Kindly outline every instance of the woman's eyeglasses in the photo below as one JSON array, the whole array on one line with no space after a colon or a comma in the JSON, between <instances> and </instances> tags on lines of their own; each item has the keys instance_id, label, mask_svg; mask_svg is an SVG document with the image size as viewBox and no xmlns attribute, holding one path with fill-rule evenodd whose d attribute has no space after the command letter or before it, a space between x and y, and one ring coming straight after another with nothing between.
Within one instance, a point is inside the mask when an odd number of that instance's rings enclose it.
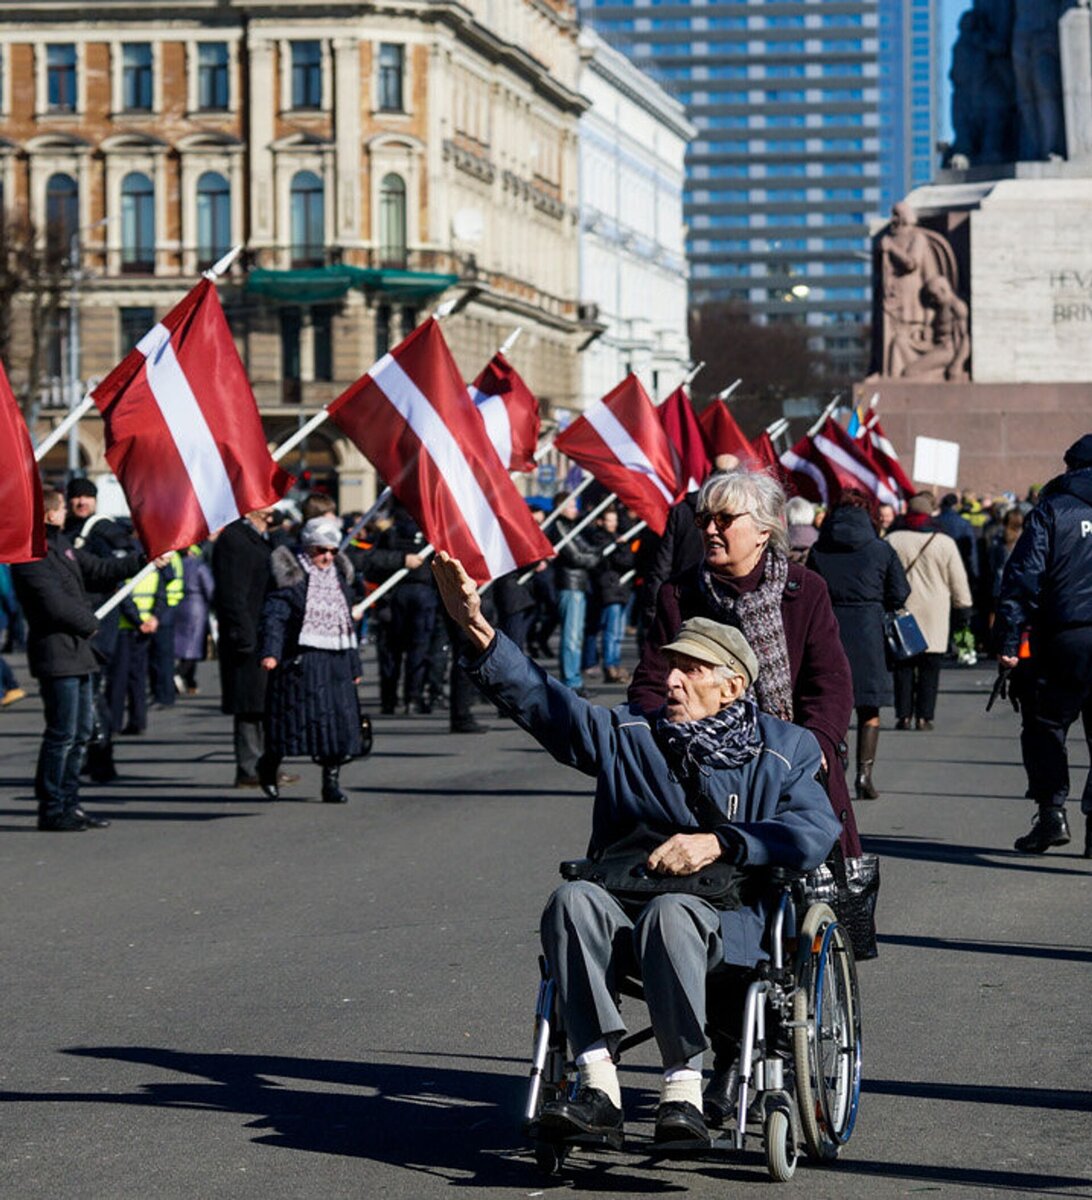
<instances>
[{"instance_id":1,"label":"woman's eyeglasses","mask_svg":"<svg viewBox=\"0 0 1092 1200\"><path fill-rule=\"evenodd\" d=\"M695 524L699 530L704 530L712 520L718 532L724 533L732 526L734 522L746 515L747 511L736 513L713 512L708 510L697 511L695 518Z\"/></svg>"},{"instance_id":2,"label":"woman's eyeglasses","mask_svg":"<svg viewBox=\"0 0 1092 1200\"><path fill-rule=\"evenodd\" d=\"M324 547L312 547L308 550L312 557L327 556L335 556L337 552L334 548Z\"/></svg>"}]
</instances>

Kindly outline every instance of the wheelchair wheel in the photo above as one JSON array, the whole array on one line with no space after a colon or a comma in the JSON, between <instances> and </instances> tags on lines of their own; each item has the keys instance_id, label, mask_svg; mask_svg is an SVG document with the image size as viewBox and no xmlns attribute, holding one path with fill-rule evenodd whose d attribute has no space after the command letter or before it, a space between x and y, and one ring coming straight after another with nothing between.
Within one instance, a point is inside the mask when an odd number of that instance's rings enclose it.
<instances>
[{"instance_id":1,"label":"wheelchair wheel","mask_svg":"<svg viewBox=\"0 0 1092 1200\"><path fill-rule=\"evenodd\" d=\"M568 1153L568 1147L544 1141L536 1141L534 1148L534 1153L537 1170L544 1175L556 1175L560 1173Z\"/></svg>"},{"instance_id":2,"label":"wheelchair wheel","mask_svg":"<svg viewBox=\"0 0 1092 1200\"><path fill-rule=\"evenodd\" d=\"M764 1125L765 1152L768 1171L772 1179L777 1182L787 1182L794 1176L797 1159L797 1151L791 1121L788 1113L780 1109L774 1109L767 1114Z\"/></svg>"},{"instance_id":3,"label":"wheelchair wheel","mask_svg":"<svg viewBox=\"0 0 1092 1200\"><path fill-rule=\"evenodd\" d=\"M852 1133L858 1111L861 1071L861 1027L859 998L855 965L849 941L832 910L825 903L809 907L802 924L797 964L797 990L794 997L793 1049L797 1102L808 1155L819 1162L832 1160Z\"/></svg>"}]
</instances>

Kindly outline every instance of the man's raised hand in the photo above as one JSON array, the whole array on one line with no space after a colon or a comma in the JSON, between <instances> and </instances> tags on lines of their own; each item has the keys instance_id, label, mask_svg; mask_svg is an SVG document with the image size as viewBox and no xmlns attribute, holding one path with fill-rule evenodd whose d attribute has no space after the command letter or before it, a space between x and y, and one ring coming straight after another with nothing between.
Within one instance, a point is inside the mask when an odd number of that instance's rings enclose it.
<instances>
[{"instance_id":1,"label":"man's raised hand","mask_svg":"<svg viewBox=\"0 0 1092 1200\"><path fill-rule=\"evenodd\" d=\"M444 551L440 551L432 560L432 569L442 601L448 613L478 649L485 650L492 641L496 632L481 614L481 601L476 586L459 560L453 558Z\"/></svg>"}]
</instances>

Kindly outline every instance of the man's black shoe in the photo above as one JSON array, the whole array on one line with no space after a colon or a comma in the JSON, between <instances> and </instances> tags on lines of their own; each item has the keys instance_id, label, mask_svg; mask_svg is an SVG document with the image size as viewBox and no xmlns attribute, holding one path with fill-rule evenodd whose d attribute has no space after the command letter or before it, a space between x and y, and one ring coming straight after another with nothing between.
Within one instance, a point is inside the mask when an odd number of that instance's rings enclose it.
<instances>
[{"instance_id":1,"label":"man's black shoe","mask_svg":"<svg viewBox=\"0 0 1092 1200\"><path fill-rule=\"evenodd\" d=\"M708 1128L702 1114L693 1104L683 1101L671 1101L660 1104L657 1109L654 1140L657 1145L670 1144L684 1146L688 1143L699 1145L707 1145L711 1140Z\"/></svg>"},{"instance_id":2,"label":"man's black shoe","mask_svg":"<svg viewBox=\"0 0 1092 1200\"><path fill-rule=\"evenodd\" d=\"M538 1121L539 1132L546 1140L577 1137L602 1137L618 1148L622 1142L624 1117L622 1110L614 1105L605 1093L596 1088L582 1087L574 1100L555 1101L544 1105Z\"/></svg>"},{"instance_id":3,"label":"man's black shoe","mask_svg":"<svg viewBox=\"0 0 1092 1200\"><path fill-rule=\"evenodd\" d=\"M481 734L489 732L489 726L481 723L472 717L461 720L452 722L450 726L450 732L461 734Z\"/></svg>"},{"instance_id":4,"label":"man's black shoe","mask_svg":"<svg viewBox=\"0 0 1092 1200\"><path fill-rule=\"evenodd\" d=\"M1085 839L1083 853L1083 857L1087 859L1092 859L1092 814L1086 814Z\"/></svg>"},{"instance_id":5,"label":"man's black shoe","mask_svg":"<svg viewBox=\"0 0 1092 1200\"><path fill-rule=\"evenodd\" d=\"M735 1115L739 1088L739 1075L737 1062L733 1062L728 1069L716 1067L703 1094L703 1114L707 1124L719 1128Z\"/></svg>"},{"instance_id":6,"label":"man's black shoe","mask_svg":"<svg viewBox=\"0 0 1092 1200\"><path fill-rule=\"evenodd\" d=\"M86 828L91 829L100 829L110 827L111 823L109 819L90 814L83 810L81 806L77 805L72 811L74 815L83 820Z\"/></svg>"},{"instance_id":7,"label":"man's black shoe","mask_svg":"<svg viewBox=\"0 0 1092 1200\"><path fill-rule=\"evenodd\" d=\"M1070 840L1070 833L1064 809L1060 807L1041 808L1034 818L1030 832L1015 840L1014 847L1018 852L1043 854L1050 848L1067 844Z\"/></svg>"},{"instance_id":8,"label":"man's black shoe","mask_svg":"<svg viewBox=\"0 0 1092 1200\"><path fill-rule=\"evenodd\" d=\"M73 812L67 812L57 815L39 815L37 825L38 831L70 832L87 830L87 822Z\"/></svg>"}]
</instances>

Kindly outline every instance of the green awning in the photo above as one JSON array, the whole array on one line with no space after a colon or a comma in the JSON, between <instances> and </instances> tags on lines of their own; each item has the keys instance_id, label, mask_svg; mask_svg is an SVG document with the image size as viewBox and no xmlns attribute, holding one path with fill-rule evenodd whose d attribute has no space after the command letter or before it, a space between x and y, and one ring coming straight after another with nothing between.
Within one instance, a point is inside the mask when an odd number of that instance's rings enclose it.
<instances>
[{"instance_id":1,"label":"green awning","mask_svg":"<svg viewBox=\"0 0 1092 1200\"><path fill-rule=\"evenodd\" d=\"M393 301L422 300L442 292L460 280L456 274L385 268L362 268L346 265L287 270L255 269L248 274L245 286L247 291L275 300L306 304L322 303L342 298L350 288L382 293Z\"/></svg>"}]
</instances>

